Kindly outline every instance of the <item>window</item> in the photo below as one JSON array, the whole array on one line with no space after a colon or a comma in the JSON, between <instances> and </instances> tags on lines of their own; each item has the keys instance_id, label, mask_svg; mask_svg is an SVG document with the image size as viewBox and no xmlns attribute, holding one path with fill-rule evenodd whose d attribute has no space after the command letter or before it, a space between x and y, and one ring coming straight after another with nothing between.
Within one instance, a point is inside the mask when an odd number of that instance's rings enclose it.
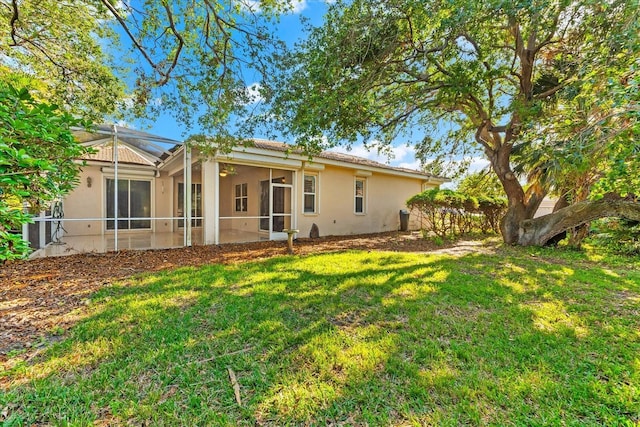
<instances>
[{"instance_id":1,"label":"window","mask_svg":"<svg viewBox=\"0 0 640 427\"><path fill-rule=\"evenodd\" d=\"M316 188L317 176L313 175L304 175L303 202L304 200L303 213L316 213L317 209L316 204Z\"/></svg>"},{"instance_id":2,"label":"window","mask_svg":"<svg viewBox=\"0 0 640 427\"><path fill-rule=\"evenodd\" d=\"M355 183L355 213L365 213L365 199L366 183L365 179L360 178L356 178Z\"/></svg>"},{"instance_id":3,"label":"window","mask_svg":"<svg viewBox=\"0 0 640 427\"><path fill-rule=\"evenodd\" d=\"M247 183L242 183L244 184L239 184L235 185L235 212L248 212L248 202Z\"/></svg>"},{"instance_id":4,"label":"window","mask_svg":"<svg viewBox=\"0 0 640 427\"><path fill-rule=\"evenodd\" d=\"M151 182L125 179L119 179L117 186L118 214L118 229L151 229L151 221L145 218L151 218ZM107 177L106 201L107 215L108 218L115 218L115 209L114 196L116 195L115 180ZM107 230L115 229L114 220L107 220Z\"/></svg>"}]
</instances>

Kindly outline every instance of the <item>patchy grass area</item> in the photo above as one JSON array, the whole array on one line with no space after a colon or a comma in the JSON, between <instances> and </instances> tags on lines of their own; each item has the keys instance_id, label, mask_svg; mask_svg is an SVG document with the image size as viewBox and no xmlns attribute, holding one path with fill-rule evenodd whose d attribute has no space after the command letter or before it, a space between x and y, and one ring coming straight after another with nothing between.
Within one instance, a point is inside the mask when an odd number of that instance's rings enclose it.
<instances>
[{"instance_id":1,"label":"patchy grass area","mask_svg":"<svg viewBox=\"0 0 640 427\"><path fill-rule=\"evenodd\" d=\"M357 251L277 258L256 262L182 269L139 276L96 293L91 301L89 316L71 330L66 338L31 360L22 361L17 354L12 368L0 374L0 419L7 425L115 425L125 423L163 425L260 425L264 424L429 425L490 424L509 425L632 425L640 419L640 261L593 261L579 252L504 248L492 254L447 255ZM236 399L230 373L238 380L240 404Z\"/></svg>"}]
</instances>

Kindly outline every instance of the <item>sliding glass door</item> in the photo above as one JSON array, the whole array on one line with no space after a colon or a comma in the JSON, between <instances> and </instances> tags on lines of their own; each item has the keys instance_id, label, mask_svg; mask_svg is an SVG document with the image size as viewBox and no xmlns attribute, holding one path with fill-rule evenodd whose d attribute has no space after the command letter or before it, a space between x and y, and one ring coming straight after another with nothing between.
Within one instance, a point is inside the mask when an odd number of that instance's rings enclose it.
<instances>
[{"instance_id":1,"label":"sliding glass door","mask_svg":"<svg viewBox=\"0 0 640 427\"><path fill-rule=\"evenodd\" d=\"M146 218L151 218L151 181L147 180L139 180L119 179L117 184L118 224L118 229L151 229L151 220ZM107 218L115 218L115 204L114 197L116 193L115 179L107 178L106 183L106 200ZM115 227L114 220L111 219L107 221L107 229L112 231Z\"/></svg>"}]
</instances>

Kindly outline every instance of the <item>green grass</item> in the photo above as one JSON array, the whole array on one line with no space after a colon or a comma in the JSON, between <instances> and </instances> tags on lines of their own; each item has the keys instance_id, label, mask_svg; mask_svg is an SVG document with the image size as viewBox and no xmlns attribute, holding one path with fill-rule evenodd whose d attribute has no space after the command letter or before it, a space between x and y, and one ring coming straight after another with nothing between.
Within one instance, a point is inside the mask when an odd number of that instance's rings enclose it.
<instances>
[{"instance_id":1,"label":"green grass","mask_svg":"<svg viewBox=\"0 0 640 427\"><path fill-rule=\"evenodd\" d=\"M494 255L473 254L458 258L441 255L353 252L286 257L230 266L215 265L143 276L100 291L92 300L89 316L37 359L0 374L11 379L11 386L0 395L0 413L5 412L5 425L81 425L126 423L160 425L364 425L637 425L640 417L640 260L594 260L582 252L503 248ZM227 368L237 373L243 406L236 403Z\"/></svg>"}]
</instances>

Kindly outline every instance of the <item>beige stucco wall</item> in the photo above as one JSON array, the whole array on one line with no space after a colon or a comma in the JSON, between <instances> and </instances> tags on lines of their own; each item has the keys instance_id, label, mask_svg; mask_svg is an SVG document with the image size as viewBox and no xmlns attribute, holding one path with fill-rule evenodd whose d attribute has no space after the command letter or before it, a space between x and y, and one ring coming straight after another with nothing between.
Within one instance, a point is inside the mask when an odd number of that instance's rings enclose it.
<instances>
[{"instance_id":1,"label":"beige stucco wall","mask_svg":"<svg viewBox=\"0 0 640 427\"><path fill-rule=\"evenodd\" d=\"M301 237L308 237L313 222L318 225L321 236L371 233L398 230L400 225L399 210L406 209L405 200L425 189L421 179L404 177L373 171L370 176L361 176L366 182L364 214L356 214L354 206L354 188L357 171L352 168L328 165L322 170L295 171L274 169L272 177L287 176L287 182L294 178L293 211ZM269 180L269 168L250 167L237 165L237 174L219 178L219 217L233 217L233 220L220 220L220 230L232 228L253 231L258 231L258 220L249 218L259 216L260 198L260 180ZM99 218L106 216L106 178L114 175L102 173L99 166L86 166L80 175L80 184L64 201L65 217L70 218ZM143 177L127 174L123 168L119 174L121 178L148 179L152 181L152 217L168 217L177 215L177 184L183 181L183 176L179 174L172 177L163 171L159 177ZM303 177L306 172L317 176L317 214L307 214L303 212ZM103 222L94 220L77 222L66 221L64 225L68 235L86 235L108 233ZM248 212L235 212L235 184L248 183ZM153 228L156 232L178 231L177 222L163 219L154 221ZM202 183L203 187L215 184L202 181L201 171L193 171L192 182ZM413 217L409 227L416 230L417 224ZM88 176L92 181L91 189L87 185Z\"/></svg>"},{"instance_id":2,"label":"beige stucco wall","mask_svg":"<svg viewBox=\"0 0 640 427\"><path fill-rule=\"evenodd\" d=\"M69 219L101 218L106 217L106 178L113 178L113 173L103 173L100 166L90 165L84 167L79 176L79 185L63 199L63 204L65 216L68 220L64 221L63 225L66 231L65 235L73 236L82 235L93 235L114 232L110 230L107 231L104 221L94 220L73 221ZM170 217L172 213L172 179L165 173L161 173L160 177L146 176L142 177L134 174L128 174L126 168L122 168L119 172L119 178L124 179L147 180L151 181L152 201L151 217ZM157 232L166 232L171 231L171 220L162 220L152 221L152 228ZM119 230L123 232L137 232L141 230ZM88 178L91 178L91 187L88 186Z\"/></svg>"},{"instance_id":3,"label":"beige stucco wall","mask_svg":"<svg viewBox=\"0 0 640 427\"><path fill-rule=\"evenodd\" d=\"M265 180L268 181L270 176L270 169L266 168L245 166L236 165L236 173L225 177L220 177L220 202L219 206L220 226L220 230L237 229L254 232L259 231L259 220L254 217L260 216L260 207L261 191L260 182ZM247 212L235 212L235 186L247 183ZM284 177L286 183L292 184L293 171L273 169L272 178ZM285 207L290 209L290 205Z\"/></svg>"},{"instance_id":4,"label":"beige stucco wall","mask_svg":"<svg viewBox=\"0 0 640 427\"><path fill-rule=\"evenodd\" d=\"M259 216L260 196L260 181L269 179L269 168L243 167L237 167L237 173L233 175L229 175L225 177L220 177L220 217L236 217ZM247 212L235 212L235 185L247 183L248 208Z\"/></svg>"},{"instance_id":5,"label":"beige stucco wall","mask_svg":"<svg viewBox=\"0 0 640 427\"><path fill-rule=\"evenodd\" d=\"M65 218L74 219L95 218L99 218L103 217L103 209L104 203L103 199L104 189L103 175L98 166L85 166L79 176L79 183L77 187L63 199L63 206ZM102 233L102 221L64 221L63 226L68 235L89 235ZM87 178L91 178L91 187L88 187Z\"/></svg>"},{"instance_id":6,"label":"beige stucco wall","mask_svg":"<svg viewBox=\"0 0 640 427\"><path fill-rule=\"evenodd\" d=\"M398 230L400 225L399 211L406 208L406 199L422 191L422 181L417 179L396 176L374 172L369 176L358 177L366 179L365 200L365 214L355 214L355 187L356 171L352 169L333 166L326 166L324 170L304 172L317 175L317 199L318 212L314 214L304 214L303 209L303 173L299 174L298 183L298 227L301 237L308 237L313 222L318 225L321 236L371 233ZM411 221L410 227L415 228L415 221Z\"/></svg>"},{"instance_id":7,"label":"beige stucco wall","mask_svg":"<svg viewBox=\"0 0 640 427\"><path fill-rule=\"evenodd\" d=\"M534 216L534 217L538 217L543 216L549 214L553 212L553 209L557 201L557 199L553 199L548 197L545 197L542 201L539 207Z\"/></svg>"}]
</instances>

